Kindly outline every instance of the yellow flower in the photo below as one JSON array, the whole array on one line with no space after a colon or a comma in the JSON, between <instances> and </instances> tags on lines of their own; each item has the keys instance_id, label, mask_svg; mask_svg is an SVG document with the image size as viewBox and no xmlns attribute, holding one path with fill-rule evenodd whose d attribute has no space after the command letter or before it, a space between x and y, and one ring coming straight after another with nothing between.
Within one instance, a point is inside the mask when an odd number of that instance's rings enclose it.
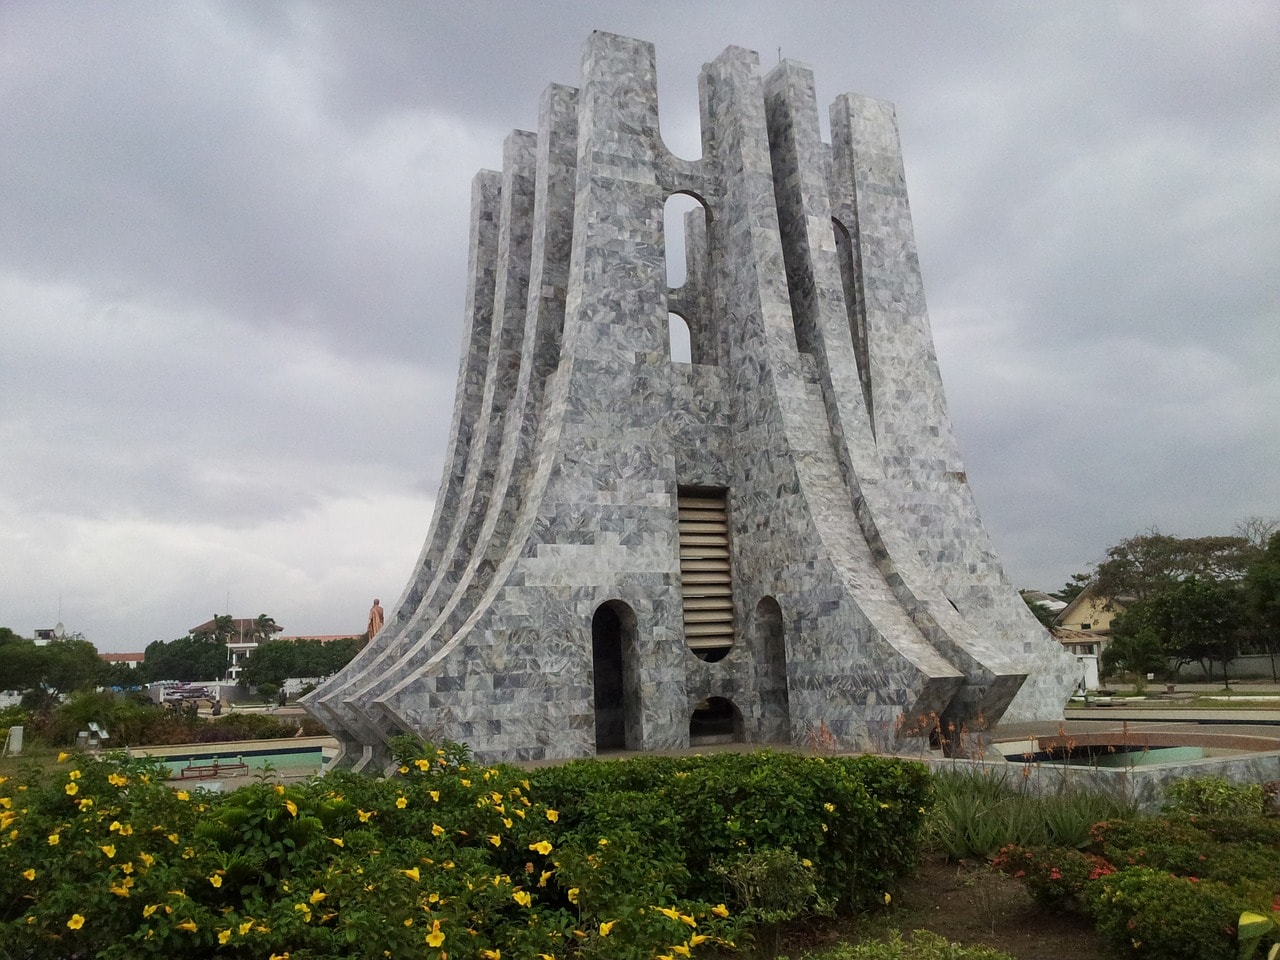
<instances>
[{"instance_id":1,"label":"yellow flower","mask_svg":"<svg viewBox=\"0 0 1280 960\"><path fill-rule=\"evenodd\" d=\"M115 773L108 774L108 781L112 786L119 787L125 786L128 782L128 778L123 775Z\"/></svg>"},{"instance_id":2,"label":"yellow flower","mask_svg":"<svg viewBox=\"0 0 1280 960\"><path fill-rule=\"evenodd\" d=\"M60 752L57 757L56 762L61 763L65 762L70 758L70 754L66 752Z\"/></svg>"},{"instance_id":3,"label":"yellow flower","mask_svg":"<svg viewBox=\"0 0 1280 960\"><path fill-rule=\"evenodd\" d=\"M430 760L423 758L421 758L414 761L414 765L420 770L418 771L426 772L430 765Z\"/></svg>"},{"instance_id":4,"label":"yellow flower","mask_svg":"<svg viewBox=\"0 0 1280 960\"><path fill-rule=\"evenodd\" d=\"M711 910L711 912L718 917L725 918L729 916L729 911L723 902L714 906Z\"/></svg>"},{"instance_id":5,"label":"yellow flower","mask_svg":"<svg viewBox=\"0 0 1280 960\"><path fill-rule=\"evenodd\" d=\"M109 887L109 892L120 897L126 898L130 896L128 885L113 885Z\"/></svg>"},{"instance_id":6,"label":"yellow flower","mask_svg":"<svg viewBox=\"0 0 1280 960\"><path fill-rule=\"evenodd\" d=\"M208 877L208 879L211 885L216 888L220 888L223 881L222 876L218 874L215 874Z\"/></svg>"},{"instance_id":7,"label":"yellow flower","mask_svg":"<svg viewBox=\"0 0 1280 960\"><path fill-rule=\"evenodd\" d=\"M150 867L154 862L154 857L146 852L140 852L139 857L143 862L145 866Z\"/></svg>"},{"instance_id":8,"label":"yellow flower","mask_svg":"<svg viewBox=\"0 0 1280 960\"><path fill-rule=\"evenodd\" d=\"M29 881L33 881L37 875L35 870L30 868L22 872L22 876Z\"/></svg>"},{"instance_id":9,"label":"yellow flower","mask_svg":"<svg viewBox=\"0 0 1280 960\"><path fill-rule=\"evenodd\" d=\"M359 820L363 823L368 823L373 814L372 812L365 811L361 809L357 810Z\"/></svg>"},{"instance_id":10,"label":"yellow flower","mask_svg":"<svg viewBox=\"0 0 1280 960\"><path fill-rule=\"evenodd\" d=\"M460 779L459 784L465 788L469 788L471 785L471 781L468 779Z\"/></svg>"},{"instance_id":11,"label":"yellow flower","mask_svg":"<svg viewBox=\"0 0 1280 960\"><path fill-rule=\"evenodd\" d=\"M599 927L599 933L601 937L607 937L610 933L617 921L607 921L601 923Z\"/></svg>"},{"instance_id":12,"label":"yellow flower","mask_svg":"<svg viewBox=\"0 0 1280 960\"><path fill-rule=\"evenodd\" d=\"M489 835L488 840L492 845L496 847L500 846L501 842L501 835Z\"/></svg>"},{"instance_id":13,"label":"yellow flower","mask_svg":"<svg viewBox=\"0 0 1280 960\"><path fill-rule=\"evenodd\" d=\"M527 891L519 890L513 894L513 899L522 906L527 907L531 906L532 897Z\"/></svg>"},{"instance_id":14,"label":"yellow flower","mask_svg":"<svg viewBox=\"0 0 1280 960\"><path fill-rule=\"evenodd\" d=\"M69 772L69 778L72 780L78 780L82 775L78 769L74 769Z\"/></svg>"},{"instance_id":15,"label":"yellow flower","mask_svg":"<svg viewBox=\"0 0 1280 960\"><path fill-rule=\"evenodd\" d=\"M73 930L78 930L82 928L85 922L85 917L77 913L76 913L67 921L66 926Z\"/></svg>"},{"instance_id":16,"label":"yellow flower","mask_svg":"<svg viewBox=\"0 0 1280 960\"><path fill-rule=\"evenodd\" d=\"M538 884L539 887L545 887L548 881L552 875L552 871L546 870L548 871L542 871Z\"/></svg>"},{"instance_id":17,"label":"yellow flower","mask_svg":"<svg viewBox=\"0 0 1280 960\"><path fill-rule=\"evenodd\" d=\"M177 833L170 833L165 836L172 844L177 845L179 841L179 837Z\"/></svg>"},{"instance_id":18,"label":"yellow flower","mask_svg":"<svg viewBox=\"0 0 1280 960\"><path fill-rule=\"evenodd\" d=\"M60 841L60 836L56 833L49 835L47 839L48 845L53 846L58 845Z\"/></svg>"},{"instance_id":19,"label":"yellow flower","mask_svg":"<svg viewBox=\"0 0 1280 960\"><path fill-rule=\"evenodd\" d=\"M64 790L68 796L74 796L78 791L78 786L75 782L70 782L65 785Z\"/></svg>"},{"instance_id":20,"label":"yellow flower","mask_svg":"<svg viewBox=\"0 0 1280 960\"><path fill-rule=\"evenodd\" d=\"M891 903L892 898L890 893L886 892L883 897L884 903L887 905Z\"/></svg>"},{"instance_id":21,"label":"yellow flower","mask_svg":"<svg viewBox=\"0 0 1280 960\"><path fill-rule=\"evenodd\" d=\"M226 929L219 932L218 937L219 943L224 945L229 942L232 936L232 932L230 929Z\"/></svg>"},{"instance_id":22,"label":"yellow flower","mask_svg":"<svg viewBox=\"0 0 1280 960\"><path fill-rule=\"evenodd\" d=\"M489 949L481 950L481 957L485 960L500 960L501 955L500 950Z\"/></svg>"},{"instance_id":23,"label":"yellow flower","mask_svg":"<svg viewBox=\"0 0 1280 960\"><path fill-rule=\"evenodd\" d=\"M433 923L431 932L426 935L425 940L428 946L435 948L439 948L445 940L445 935L440 929L440 921L436 919Z\"/></svg>"},{"instance_id":24,"label":"yellow flower","mask_svg":"<svg viewBox=\"0 0 1280 960\"><path fill-rule=\"evenodd\" d=\"M835 811L835 805L829 802L823 804L824 811L831 813Z\"/></svg>"},{"instance_id":25,"label":"yellow flower","mask_svg":"<svg viewBox=\"0 0 1280 960\"><path fill-rule=\"evenodd\" d=\"M440 836L445 832L444 828L437 824L433 823L432 828L432 832L433 836Z\"/></svg>"},{"instance_id":26,"label":"yellow flower","mask_svg":"<svg viewBox=\"0 0 1280 960\"><path fill-rule=\"evenodd\" d=\"M176 925L177 928L185 931L194 933L198 930L198 926L194 921L186 920Z\"/></svg>"},{"instance_id":27,"label":"yellow flower","mask_svg":"<svg viewBox=\"0 0 1280 960\"><path fill-rule=\"evenodd\" d=\"M329 840L337 846L341 848L345 847L345 842L343 838L331 837L330 836Z\"/></svg>"},{"instance_id":28,"label":"yellow flower","mask_svg":"<svg viewBox=\"0 0 1280 960\"><path fill-rule=\"evenodd\" d=\"M543 840L529 845L529 849L537 852L545 856L552 852L553 846L549 841Z\"/></svg>"},{"instance_id":29,"label":"yellow flower","mask_svg":"<svg viewBox=\"0 0 1280 960\"><path fill-rule=\"evenodd\" d=\"M439 791L432 790L428 792L433 802L439 802Z\"/></svg>"},{"instance_id":30,"label":"yellow flower","mask_svg":"<svg viewBox=\"0 0 1280 960\"><path fill-rule=\"evenodd\" d=\"M312 905L317 904L327 898L327 894L319 889L315 889L310 896L309 900Z\"/></svg>"},{"instance_id":31,"label":"yellow flower","mask_svg":"<svg viewBox=\"0 0 1280 960\"><path fill-rule=\"evenodd\" d=\"M571 904L578 904L578 897L580 890L577 886L569 889L567 896Z\"/></svg>"},{"instance_id":32,"label":"yellow flower","mask_svg":"<svg viewBox=\"0 0 1280 960\"><path fill-rule=\"evenodd\" d=\"M92 807L94 802L91 798L82 798L78 803L79 810L82 812L86 811Z\"/></svg>"},{"instance_id":33,"label":"yellow flower","mask_svg":"<svg viewBox=\"0 0 1280 960\"><path fill-rule=\"evenodd\" d=\"M291 816L297 817L298 809L296 803L291 800L285 800L285 806Z\"/></svg>"},{"instance_id":34,"label":"yellow flower","mask_svg":"<svg viewBox=\"0 0 1280 960\"><path fill-rule=\"evenodd\" d=\"M144 906L142 913L143 918L148 918L154 914L158 910L159 906L158 904L149 904Z\"/></svg>"},{"instance_id":35,"label":"yellow flower","mask_svg":"<svg viewBox=\"0 0 1280 960\"><path fill-rule=\"evenodd\" d=\"M309 904L304 903L298 903L294 905L294 910L303 914L305 922L309 922L312 915Z\"/></svg>"},{"instance_id":36,"label":"yellow flower","mask_svg":"<svg viewBox=\"0 0 1280 960\"><path fill-rule=\"evenodd\" d=\"M408 798L404 796L400 796L396 799L395 804L398 809L403 809L407 806L408 802Z\"/></svg>"},{"instance_id":37,"label":"yellow flower","mask_svg":"<svg viewBox=\"0 0 1280 960\"><path fill-rule=\"evenodd\" d=\"M607 838L600 838L598 842L598 846L602 848L608 845L609 842Z\"/></svg>"},{"instance_id":38,"label":"yellow flower","mask_svg":"<svg viewBox=\"0 0 1280 960\"><path fill-rule=\"evenodd\" d=\"M505 828L509 829L513 826L513 821L509 818L503 817L502 822Z\"/></svg>"},{"instance_id":39,"label":"yellow flower","mask_svg":"<svg viewBox=\"0 0 1280 960\"><path fill-rule=\"evenodd\" d=\"M673 953L682 956L687 957L691 955L691 952L688 946L683 944L677 944L671 948Z\"/></svg>"},{"instance_id":40,"label":"yellow flower","mask_svg":"<svg viewBox=\"0 0 1280 960\"><path fill-rule=\"evenodd\" d=\"M890 804L885 802L879 803L879 808L883 810L884 809L890 809Z\"/></svg>"},{"instance_id":41,"label":"yellow flower","mask_svg":"<svg viewBox=\"0 0 1280 960\"><path fill-rule=\"evenodd\" d=\"M408 917L403 920L403 925L407 928L412 926L414 921L412 917Z\"/></svg>"},{"instance_id":42,"label":"yellow flower","mask_svg":"<svg viewBox=\"0 0 1280 960\"><path fill-rule=\"evenodd\" d=\"M282 954L278 954L273 952L270 956L269 960L289 960L290 953L286 951L286 952Z\"/></svg>"},{"instance_id":43,"label":"yellow flower","mask_svg":"<svg viewBox=\"0 0 1280 960\"><path fill-rule=\"evenodd\" d=\"M109 844L107 845L101 845L100 849L109 859L114 858L116 851L115 845Z\"/></svg>"},{"instance_id":44,"label":"yellow flower","mask_svg":"<svg viewBox=\"0 0 1280 960\"><path fill-rule=\"evenodd\" d=\"M806 868L812 868L813 864L811 860L807 858L803 858L801 861L802 865Z\"/></svg>"},{"instance_id":45,"label":"yellow flower","mask_svg":"<svg viewBox=\"0 0 1280 960\"><path fill-rule=\"evenodd\" d=\"M557 810L547 809L545 812L546 817L550 822L554 823L558 822L559 815Z\"/></svg>"},{"instance_id":46,"label":"yellow flower","mask_svg":"<svg viewBox=\"0 0 1280 960\"><path fill-rule=\"evenodd\" d=\"M400 871L410 879L416 882L420 881L420 868L416 867Z\"/></svg>"},{"instance_id":47,"label":"yellow flower","mask_svg":"<svg viewBox=\"0 0 1280 960\"><path fill-rule=\"evenodd\" d=\"M181 801L190 801L190 794L185 790L180 790L175 793L176 798Z\"/></svg>"},{"instance_id":48,"label":"yellow flower","mask_svg":"<svg viewBox=\"0 0 1280 960\"><path fill-rule=\"evenodd\" d=\"M250 919L240 923L237 929L240 935L244 936L252 929L254 921Z\"/></svg>"}]
</instances>

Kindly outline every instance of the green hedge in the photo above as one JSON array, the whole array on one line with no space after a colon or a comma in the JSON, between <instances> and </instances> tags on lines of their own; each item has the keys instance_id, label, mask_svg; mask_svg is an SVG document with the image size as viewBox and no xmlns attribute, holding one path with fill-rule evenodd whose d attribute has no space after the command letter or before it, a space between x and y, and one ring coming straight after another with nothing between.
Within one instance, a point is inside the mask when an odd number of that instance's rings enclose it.
<instances>
[{"instance_id":1,"label":"green hedge","mask_svg":"<svg viewBox=\"0 0 1280 960\"><path fill-rule=\"evenodd\" d=\"M764 849L787 849L812 866L818 896L846 910L881 902L919 861L921 831L932 796L931 780L924 766L899 759L869 756L829 758L763 751L692 757L645 757L619 761L579 761L530 773L539 795L563 809L568 828L582 834L616 835L665 866L670 883L684 895L711 890L729 896L717 868L746 852Z\"/></svg>"},{"instance_id":2,"label":"green hedge","mask_svg":"<svg viewBox=\"0 0 1280 960\"><path fill-rule=\"evenodd\" d=\"M403 754L399 776L381 780L340 772L290 787L256 783L225 795L170 787L158 768L142 761L63 756L53 770L0 782L0 956L134 958L301 958L463 957L493 960L688 957L722 952L764 924L818 909L839 893L845 906L882 899L915 857L916 841L930 789L922 767L891 760L824 760L776 754L571 765L534 772L474 763L463 748L447 745ZM746 890L789 875L793 897L755 902Z\"/></svg>"}]
</instances>

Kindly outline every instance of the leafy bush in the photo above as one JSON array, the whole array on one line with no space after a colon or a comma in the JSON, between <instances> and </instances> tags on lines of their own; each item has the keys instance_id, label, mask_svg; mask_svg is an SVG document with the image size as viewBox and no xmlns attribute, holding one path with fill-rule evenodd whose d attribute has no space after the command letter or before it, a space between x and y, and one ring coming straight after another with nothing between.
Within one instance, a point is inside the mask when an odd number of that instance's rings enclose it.
<instances>
[{"instance_id":1,"label":"leafy bush","mask_svg":"<svg viewBox=\"0 0 1280 960\"><path fill-rule=\"evenodd\" d=\"M1280 842L1280 824L1259 816L1248 818L1187 818L1175 816L1162 816L1125 821L1105 821L1094 828L1095 850L1118 866L1144 866L1184 876L1232 883L1255 882L1280 890L1280 862L1274 853Z\"/></svg>"},{"instance_id":2,"label":"leafy bush","mask_svg":"<svg viewBox=\"0 0 1280 960\"><path fill-rule=\"evenodd\" d=\"M602 836L636 845L636 853L668 865L664 872L680 896L719 889L730 900L734 892L715 868L746 852L785 849L812 863L817 896L846 910L878 903L919 860L921 830L931 794L930 776L921 764L883 757L827 758L765 751L751 754L726 753L703 757L644 757L621 761L584 760L538 770L529 775L539 794L565 814L563 826L584 844Z\"/></svg>"},{"instance_id":3,"label":"leafy bush","mask_svg":"<svg viewBox=\"0 0 1280 960\"><path fill-rule=\"evenodd\" d=\"M944 937L926 930L915 930L907 940L895 931L887 942L866 942L854 945L844 944L809 955L805 960L1014 960L1009 955L996 949L980 945L966 946L949 941Z\"/></svg>"},{"instance_id":4,"label":"leafy bush","mask_svg":"<svg viewBox=\"0 0 1280 960\"><path fill-rule=\"evenodd\" d=\"M1117 948L1132 955L1160 960L1233 960L1237 953L1236 926L1243 908L1236 895L1224 884L1177 876L1145 867L1131 867L1103 879L1098 885L1094 899L1087 906L1099 931Z\"/></svg>"},{"instance_id":5,"label":"leafy bush","mask_svg":"<svg viewBox=\"0 0 1280 960\"><path fill-rule=\"evenodd\" d=\"M1181 779L1171 784L1166 791L1164 810L1171 813L1187 815L1234 816L1256 816L1263 813L1261 784L1235 784L1221 777L1205 777Z\"/></svg>"}]
</instances>

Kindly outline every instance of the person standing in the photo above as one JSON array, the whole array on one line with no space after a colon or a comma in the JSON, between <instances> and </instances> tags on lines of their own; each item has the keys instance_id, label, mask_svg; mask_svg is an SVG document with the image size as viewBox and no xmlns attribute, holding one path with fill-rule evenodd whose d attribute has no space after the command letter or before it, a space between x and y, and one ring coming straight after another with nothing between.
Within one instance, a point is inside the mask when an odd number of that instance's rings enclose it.
<instances>
[{"instance_id":1,"label":"person standing","mask_svg":"<svg viewBox=\"0 0 1280 960\"><path fill-rule=\"evenodd\" d=\"M369 613L367 632L367 638L371 641L382 628L384 623L384 611L380 604L379 599L375 598Z\"/></svg>"}]
</instances>

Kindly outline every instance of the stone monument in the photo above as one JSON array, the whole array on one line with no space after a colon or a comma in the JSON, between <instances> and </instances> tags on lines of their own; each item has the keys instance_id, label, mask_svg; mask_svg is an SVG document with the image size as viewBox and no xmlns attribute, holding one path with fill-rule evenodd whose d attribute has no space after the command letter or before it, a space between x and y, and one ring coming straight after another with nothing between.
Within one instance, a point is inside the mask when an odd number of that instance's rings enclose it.
<instances>
[{"instance_id":1,"label":"stone monument","mask_svg":"<svg viewBox=\"0 0 1280 960\"><path fill-rule=\"evenodd\" d=\"M701 72L702 159L691 161L671 155L660 137L653 47L641 41L595 32L585 44L580 88L550 85L541 99L538 133L515 131L505 141L502 173L481 171L473 182L465 340L443 478L423 552L384 628L349 665L302 701L342 742L341 766L376 769L387 763L386 739L402 731L466 742L480 759L566 759L614 749L667 750L719 739L801 744L818 734L849 748L884 746L935 729L1058 717L1075 683L1075 661L1041 628L1005 577L975 506L951 426L925 307L893 106L848 94L831 106L831 144L822 141L811 70L790 60L763 74L756 53L731 47ZM699 202L686 219L686 282L667 287L663 205L677 192ZM691 363L672 361L667 334L673 313L688 325Z\"/></svg>"}]
</instances>

